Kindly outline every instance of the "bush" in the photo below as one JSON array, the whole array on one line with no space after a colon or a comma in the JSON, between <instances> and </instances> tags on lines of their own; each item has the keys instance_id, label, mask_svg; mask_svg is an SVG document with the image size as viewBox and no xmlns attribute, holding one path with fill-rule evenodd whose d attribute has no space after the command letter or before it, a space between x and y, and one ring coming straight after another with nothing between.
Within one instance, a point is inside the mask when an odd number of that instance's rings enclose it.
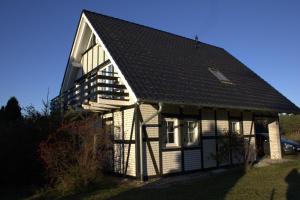
<instances>
[{"instance_id":1,"label":"bush","mask_svg":"<svg viewBox=\"0 0 300 200\"><path fill-rule=\"evenodd\" d=\"M281 116L280 117L280 125L283 133L286 134L291 134L296 133L300 134L300 115L283 115Z\"/></svg>"},{"instance_id":2,"label":"bush","mask_svg":"<svg viewBox=\"0 0 300 200\"><path fill-rule=\"evenodd\" d=\"M58 127L55 118L51 116L46 116L38 112L33 106L29 106L24 109L21 108L16 98L12 97L8 101L6 105L1 107L0 112L0 178L0 184L5 186L12 185L10 186L39 185L44 184L44 172L42 164L39 158L38 149L40 142L46 139L48 134Z\"/></svg>"},{"instance_id":3,"label":"bush","mask_svg":"<svg viewBox=\"0 0 300 200\"><path fill-rule=\"evenodd\" d=\"M232 160L233 160L237 163L243 163L243 162L245 158L245 147L246 147L243 136L236 134L230 134L228 131L223 137L219 137L218 140L218 149L217 153L215 153L211 154L212 159L216 160L221 163L230 163L230 155L232 156Z\"/></svg>"},{"instance_id":4,"label":"bush","mask_svg":"<svg viewBox=\"0 0 300 200\"><path fill-rule=\"evenodd\" d=\"M94 117L83 120L72 122L63 125L50 135L46 141L40 144L40 155L45 164L51 184L55 189L62 193L69 192L82 188L93 182L97 178L101 175L103 170L107 167L108 155L111 145L110 135L104 135L105 131L97 126L96 121L97 121Z\"/></svg>"}]
</instances>

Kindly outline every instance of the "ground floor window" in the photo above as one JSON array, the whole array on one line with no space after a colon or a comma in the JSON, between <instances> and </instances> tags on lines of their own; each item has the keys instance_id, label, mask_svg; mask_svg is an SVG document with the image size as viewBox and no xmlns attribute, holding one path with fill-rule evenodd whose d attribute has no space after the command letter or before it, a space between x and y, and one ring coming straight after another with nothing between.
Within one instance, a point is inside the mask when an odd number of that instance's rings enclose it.
<instances>
[{"instance_id":1,"label":"ground floor window","mask_svg":"<svg viewBox=\"0 0 300 200\"><path fill-rule=\"evenodd\" d=\"M185 122L184 120L184 125L183 129L184 135L184 142L186 146L197 145L198 145L199 140L198 127L198 122L194 120L186 120Z\"/></svg>"},{"instance_id":2,"label":"ground floor window","mask_svg":"<svg viewBox=\"0 0 300 200\"><path fill-rule=\"evenodd\" d=\"M174 142L174 135L175 137L174 131L175 133L174 125L174 121L167 121L167 128L166 143L169 144L173 144Z\"/></svg>"},{"instance_id":3,"label":"ground floor window","mask_svg":"<svg viewBox=\"0 0 300 200\"><path fill-rule=\"evenodd\" d=\"M229 123L230 123L230 131L233 135L234 134L240 135L241 133L241 124L240 120L236 119L231 119Z\"/></svg>"},{"instance_id":4,"label":"ground floor window","mask_svg":"<svg viewBox=\"0 0 300 200\"><path fill-rule=\"evenodd\" d=\"M167 118L165 119L164 128L164 141L165 147L174 147L179 146L179 127L178 120L175 118Z\"/></svg>"},{"instance_id":5,"label":"ground floor window","mask_svg":"<svg viewBox=\"0 0 300 200\"><path fill-rule=\"evenodd\" d=\"M199 122L195 119L180 119L180 120L176 118L164 118L163 129L163 136L164 147L178 147L182 145L186 146L190 146L199 145L199 135L200 137L198 126ZM180 141L182 137L183 141Z\"/></svg>"}]
</instances>

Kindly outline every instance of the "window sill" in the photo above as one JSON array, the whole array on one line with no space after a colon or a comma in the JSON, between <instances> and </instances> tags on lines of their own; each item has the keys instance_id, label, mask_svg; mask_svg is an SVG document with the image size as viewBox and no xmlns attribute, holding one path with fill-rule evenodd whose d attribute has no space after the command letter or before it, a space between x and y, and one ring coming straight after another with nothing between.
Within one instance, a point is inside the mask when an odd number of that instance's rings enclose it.
<instances>
[{"instance_id":1,"label":"window sill","mask_svg":"<svg viewBox=\"0 0 300 200\"><path fill-rule=\"evenodd\" d=\"M166 150L176 150L176 149L180 150L181 148L181 146L174 144L175 145L171 145L170 144L165 146L161 149Z\"/></svg>"},{"instance_id":2,"label":"window sill","mask_svg":"<svg viewBox=\"0 0 300 200\"><path fill-rule=\"evenodd\" d=\"M164 145L166 146L164 147L169 148L174 148L172 147L177 148L181 146L175 143L168 143Z\"/></svg>"}]
</instances>

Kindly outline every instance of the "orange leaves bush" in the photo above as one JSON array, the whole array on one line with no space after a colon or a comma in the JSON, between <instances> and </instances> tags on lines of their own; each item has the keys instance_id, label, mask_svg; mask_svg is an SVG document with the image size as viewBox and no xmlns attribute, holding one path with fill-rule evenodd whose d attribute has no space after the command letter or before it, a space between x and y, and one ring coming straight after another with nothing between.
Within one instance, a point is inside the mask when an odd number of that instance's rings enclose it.
<instances>
[{"instance_id":1,"label":"orange leaves bush","mask_svg":"<svg viewBox=\"0 0 300 200\"><path fill-rule=\"evenodd\" d=\"M85 186L94 181L95 179L100 177L103 171L109 164L109 153L111 149L111 140L109 135L107 135L103 129L99 127L100 122L95 118L89 118L84 120L72 122L64 124L49 136L46 141L45 141L40 144L40 156L47 170L51 185L56 189L62 192L71 191Z\"/></svg>"}]
</instances>

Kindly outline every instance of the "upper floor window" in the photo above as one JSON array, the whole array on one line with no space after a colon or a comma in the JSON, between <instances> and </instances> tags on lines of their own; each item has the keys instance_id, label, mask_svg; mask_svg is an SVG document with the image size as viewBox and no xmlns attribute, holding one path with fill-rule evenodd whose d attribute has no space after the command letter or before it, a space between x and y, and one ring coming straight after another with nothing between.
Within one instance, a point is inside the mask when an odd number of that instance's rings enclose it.
<instances>
[{"instance_id":1,"label":"upper floor window","mask_svg":"<svg viewBox=\"0 0 300 200\"><path fill-rule=\"evenodd\" d=\"M223 74L217 69L215 68L209 67L208 70L218 79L223 83L232 84L232 82Z\"/></svg>"}]
</instances>

